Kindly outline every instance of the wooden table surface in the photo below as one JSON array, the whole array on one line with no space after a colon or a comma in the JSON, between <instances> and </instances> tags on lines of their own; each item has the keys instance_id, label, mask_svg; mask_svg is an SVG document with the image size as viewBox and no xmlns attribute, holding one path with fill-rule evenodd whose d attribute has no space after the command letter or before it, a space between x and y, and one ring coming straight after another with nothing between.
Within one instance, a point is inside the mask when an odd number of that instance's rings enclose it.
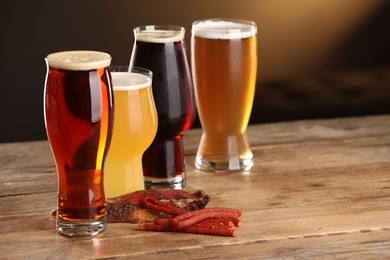
<instances>
[{"instance_id":1,"label":"wooden table surface","mask_svg":"<svg viewBox=\"0 0 390 260\"><path fill-rule=\"evenodd\" d=\"M48 259L145 258L165 259L170 258L194 259L235 258L324 258L328 259L349 258L390 258L390 115L323 120L314 120L255 125L249 127L248 134L255 158L255 166L250 173L208 173L195 170L193 166L194 157L201 132L199 129L189 131L185 136L185 146L187 166L187 191L203 190L212 197L208 207L229 207L241 209L243 213L241 217L243 224L237 231L236 237L221 237L202 235L175 233L142 232L133 224L110 224L101 236L82 238L67 238L55 233L55 223L49 220L49 212L56 207L56 175L54 163L47 141L41 141L0 144L0 259Z\"/></svg>"}]
</instances>

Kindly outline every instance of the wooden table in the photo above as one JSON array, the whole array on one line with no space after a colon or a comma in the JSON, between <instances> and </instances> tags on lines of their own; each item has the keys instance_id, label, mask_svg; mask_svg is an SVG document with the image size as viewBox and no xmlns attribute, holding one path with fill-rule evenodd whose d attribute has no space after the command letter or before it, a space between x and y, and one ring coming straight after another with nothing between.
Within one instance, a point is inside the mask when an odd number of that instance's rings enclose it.
<instances>
[{"instance_id":1,"label":"wooden table","mask_svg":"<svg viewBox=\"0 0 390 260\"><path fill-rule=\"evenodd\" d=\"M377 258L390 257L390 115L324 120L313 120L249 126L248 134L255 158L255 167L250 173L208 173L195 170L193 164L201 130L190 130L185 137L185 145L188 175L187 191L203 190L212 197L208 206L241 208L243 225L238 229L236 238L174 233L142 232L133 224L110 224L105 232L97 237L79 238L66 238L56 233L54 222L49 220L49 212L56 207L56 173L48 142L42 141L0 144L0 259L66 259L118 258L122 257L167 259L260 258Z\"/></svg>"}]
</instances>

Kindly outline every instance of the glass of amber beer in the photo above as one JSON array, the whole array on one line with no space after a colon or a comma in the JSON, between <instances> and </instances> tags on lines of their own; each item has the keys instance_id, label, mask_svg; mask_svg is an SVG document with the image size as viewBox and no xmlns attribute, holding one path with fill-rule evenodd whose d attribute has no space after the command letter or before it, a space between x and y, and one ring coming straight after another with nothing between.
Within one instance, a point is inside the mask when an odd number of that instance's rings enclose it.
<instances>
[{"instance_id":1,"label":"glass of amber beer","mask_svg":"<svg viewBox=\"0 0 390 260\"><path fill-rule=\"evenodd\" d=\"M88 236L95 235L103 231L106 226L106 219L105 196L103 186L103 165L110 141L111 135L113 104L113 95L110 74L108 68L111 62L111 55L102 52L90 51L67 51L49 54L46 58L47 70L44 94L44 115L47 134L55 160L58 177L58 204L56 220L57 231L62 235L71 236Z\"/></svg>"},{"instance_id":2,"label":"glass of amber beer","mask_svg":"<svg viewBox=\"0 0 390 260\"><path fill-rule=\"evenodd\" d=\"M249 171L253 164L253 156L246 137L246 131L251 112L254 97L257 68L257 45L256 40L257 28L255 23L250 21L227 19L209 19L196 21L192 25L191 50L192 72L194 81L196 102L200 121L202 126L203 132L195 160L195 165L197 169L209 171Z\"/></svg>"},{"instance_id":3,"label":"glass of amber beer","mask_svg":"<svg viewBox=\"0 0 390 260\"><path fill-rule=\"evenodd\" d=\"M118 66L112 66L110 69L114 91L115 107L115 117L110 148L107 157L104 170L104 184L105 194L107 198L111 198L132 192L136 190L144 189L144 181L142 165L142 155L147 148L152 142L156 134L158 121L157 114L152 92L152 72L146 69L136 67Z\"/></svg>"},{"instance_id":4,"label":"glass of amber beer","mask_svg":"<svg viewBox=\"0 0 390 260\"><path fill-rule=\"evenodd\" d=\"M130 61L130 66L136 66L146 68L153 72L153 93L158 115L158 128L156 136L150 147L146 151L143 156L143 168L146 188L163 187L169 187L177 189L183 188L186 184L185 165L182 138L183 133L191 127L195 116L195 104L193 90L193 85L184 41L185 29L179 26L159 25L149 25L138 27L134 29L135 41Z\"/></svg>"}]
</instances>

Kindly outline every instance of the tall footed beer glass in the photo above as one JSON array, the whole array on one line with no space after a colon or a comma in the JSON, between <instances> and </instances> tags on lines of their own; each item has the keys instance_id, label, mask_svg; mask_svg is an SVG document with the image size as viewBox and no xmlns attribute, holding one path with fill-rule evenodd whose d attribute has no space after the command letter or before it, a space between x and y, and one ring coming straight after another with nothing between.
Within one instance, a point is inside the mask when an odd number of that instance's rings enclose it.
<instances>
[{"instance_id":1,"label":"tall footed beer glass","mask_svg":"<svg viewBox=\"0 0 390 260\"><path fill-rule=\"evenodd\" d=\"M110 141L112 122L113 99L110 75L108 70L111 60L110 55L101 52L89 51L69 51L50 54L46 57L46 61L48 69L46 77L44 99L44 105L45 121L47 134L56 163L58 178L58 204L56 221L58 233L68 236L86 236L95 235L103 231L106 226L106 218L105 197L103 187L103 166L106 154Z\"/></svg>"},{"instance_id":2,"label":"tall footed beer glass","mask_svg":"<svg viewBox=\"0 0 390 260\"><path fill-rule=\"evenodd\" d=\"M253 164L253 156L246 137L246 131L252 107L254 95L257 69L257 52L256 35L257 31L255 23L248 21L224 19L209 19L194 22L192 26L191 48L192 68L197 108L203 131L196 158L195 165L198 169L209 171L245 171L250 170Z\"/></svg>"},{"instance_id":3,"label":"tall footed beer glass","mask_svg":"<svg viewBox=\"0 0 390 260\"><path fill-rule=\"evenodd\" d=\"M182 139L183 133L189 129L193 122L195 114L195 104L193 94L193 89L192 80L189 67L184 40L185 29L179 26L164 26L150 25L148 26L141 26L134 29L135 41L130 62L130 66L135 66L147 68L153 72L153 93L157 110L158 118L158 128L156 136L150 147L146 151L143 156L143 164L145 183L145 188L162 187L169 187L177 189L182 189L185 185L185 166Z\"/></svg>"}]
</instances>

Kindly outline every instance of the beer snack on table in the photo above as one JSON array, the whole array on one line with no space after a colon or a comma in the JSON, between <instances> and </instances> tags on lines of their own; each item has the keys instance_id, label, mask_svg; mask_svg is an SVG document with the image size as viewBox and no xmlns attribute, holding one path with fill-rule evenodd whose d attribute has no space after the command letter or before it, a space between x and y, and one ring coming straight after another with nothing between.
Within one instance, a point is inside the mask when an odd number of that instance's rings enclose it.
<instances>
[{"instance_id":1,"label":"beer snack on table","mask_svg":"<svg viewBox=\"0 0 390 260\"><path fill-rule=\"evenodd\" d=\"M155 231L178 232L204 234L219 236L235 236L235 232L241 224L239 218L241 215L241 211L229 208L205 208L209 200L209 196L202 191L198 191L192 194L181 190L165 189L157 189L155 190L138 191L115 198L107 200L107 204L108 216L109 222L128 222L132 223L137 222L140 229L144 231Z\"/></svg>"},{"instance_id":2,"label":"beer snack on table","mask_svg":"<svg viewBox=\"0 0 390 260\"><path fill-rule=\"evenodd\" d=\"M235 231L241 224L239 218L241 215L241 211L229 208L213 208L201 209L187 212L165 203L159 201L153 198L146 198L142 201L145 207L157 210L167 214L168 216L161 217L154 220L154 223L149 224L139 221L138 225L141 230L148 231L156 231L179 232L188 233L205 234L219 236L235 236Z\"/></svg>"}]
</instances>

